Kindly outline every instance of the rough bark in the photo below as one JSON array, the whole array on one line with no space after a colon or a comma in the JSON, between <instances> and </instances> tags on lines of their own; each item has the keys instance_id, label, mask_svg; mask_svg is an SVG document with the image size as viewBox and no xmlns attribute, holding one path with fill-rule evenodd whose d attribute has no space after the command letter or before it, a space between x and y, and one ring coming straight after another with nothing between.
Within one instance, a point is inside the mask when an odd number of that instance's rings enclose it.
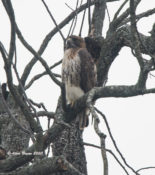
<instances>
[{"instance_id":1,"label":"rough bark","mask_svg":"<svg viewBox=\"0 0 155 175\"><path fill-rule=\"evenodd\" d=\"M4 120L4 122L1 126L1 146L6 149L7 153L8 151L13 152L19 152L27 148L29 142L30 136L23 131L19 128L18 127L14 121L10 119L4 108L4 110L5 112L0 115L0 119L3 123ZM10 105L10 110L12 111L12 115L14 115L19 122L23 127L28 129L30 128L28 123L25 119L24 115L22 114L20 110L13 101L11 96L9 96L7 100L8 104L9 107Z\"/></svg>"},{"instance_id":2,"label":"rough bark","mask_svg":"<svg viewBox=\"0 0 155 175\"><path fill-rule=\"evenodd\" d=\"M68 170L70 170L71 174L80 175L85 175L81 173L75 168L67 161L66 160L63 156L54 156L51 158L46 158L39 160L32 164L32 165L21 168L18 169L12 172L8 173L0 173L2 175L34 175L48 175L52 174L53 175L55 173L60 172L60 173L64 172Z\"/></svg>"},{"instance_id":3,"label":"rough bark","mask_svg":"<svg viewBox=\"0 0 155 175\"><path fill-rule=\"evenodd\" d=\"M28 148L30 136L19 128L17 124L12 120L6 111L5 107L4 107L3 103L0 103L1 114L0 115L0 146L5 149L7 156L6 154L6 158L8 158L13 155L21 152L27 148ZM15 103L10 94L6 101L10 110L22 127L29 129L30 127L24 116L17 105ZM1 165L0 167L0 172L1 170ZM2 102L1 98L0 101Z\"/></svg>"},{"instance_id":4,"label":"rough bark","mask_svg":"<svg viewBox=\"0 0 155 175\"><path fill-rule=\"evenodd\" d=\"M64 129L59 136L55 138L53 143L52 146L52 151L54 156L58 156L63 155L66 159L68 162L72 163L73 166L82 173L87 174L87 170L85 153L83 144L82 131L79 130L79 126L75 119L71 122L70 121L69 127L65 127ZM61 99L59 99L59 101L56 113L62 112L62 106ZM58 171L58 175L75 175L70 172L66 171L68 172L59 172ZM56 121L62 119L62 118L66 120L66 117L69 115L63 116L61 116L57 115ZM57 173L55 174L56 175L57 175ZM75 116L73 117L75 118Z\"/></svg>"},{"instance_id":5,"label":"rough bark","mask_svg":"<svg viewBox=\"0 0 155 175\"><path fill-rule=\"evenodd\" d=\"M70 123L71 127L67 129L64 129L60 137L55 140L52 145L53 151L53 155L56 156L64 155L67 161L68 161L77 169L82 173L86 175L87 175L87 171L86 162L85 152L83 144L82 132L79 129L78 124L74 121ZM56 172L60 175L75 175L70 172L66 171L68 172Z\"/></svg>"},{"instance_id":6,"label":"rough bark","mask_svg":"<svg viewBox=\"0 0 155 175\"><path fill-rule=\"evenodd\" d=\"M91 36L97 38L102 36L102 32L104 19L105 15L106 4L106 0L96 0L95 2L95 6L93 12L92 20L91 25L91 30L89 34Z\"/></svg>"}]
</instances>

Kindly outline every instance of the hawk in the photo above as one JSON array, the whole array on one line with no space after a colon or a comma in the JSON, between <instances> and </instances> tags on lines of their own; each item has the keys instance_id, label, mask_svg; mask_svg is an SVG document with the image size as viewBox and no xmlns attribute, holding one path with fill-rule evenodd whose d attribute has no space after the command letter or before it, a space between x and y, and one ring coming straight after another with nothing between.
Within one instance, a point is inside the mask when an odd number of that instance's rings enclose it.
<instances>
[{"instance_id":1,"label":"hawk","mask_svg":"<svg viewBox=\"0 0 155 175\"><path fill-rule=\"evenodd\" d=\"M96 66L92 57L86 48L86 45L84 39L78 36L71 35L73 36L68 37L66 41L66 43L64 55L62 63L62 81L65 85L66 94L66 98L67 104L73 105L75 101L86 93L93 88L96 84L97 75L96 72ZM79 123L79 129L84 129L88 124L88 119L89 111L90 110L86 109L85 110L78 114L77 119Z\"/></svg>"}]
</instances>

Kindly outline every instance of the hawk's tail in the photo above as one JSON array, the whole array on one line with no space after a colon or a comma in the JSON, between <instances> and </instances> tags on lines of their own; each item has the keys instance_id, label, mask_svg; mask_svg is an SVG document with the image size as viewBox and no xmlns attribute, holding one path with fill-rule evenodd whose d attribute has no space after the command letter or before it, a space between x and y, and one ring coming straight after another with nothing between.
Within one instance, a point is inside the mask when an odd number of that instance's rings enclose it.
<instances>
[{"instance_id":1,"label":"hawk's tail","mask_svg":"<svg viewBox=\"0 0 155 175\"><path fill-rule=\"evenodd\" d=\"M82 130L89 125L89 116L90 112L88 108L87 108L81 112L77 115L77 120L79 124L79 129Z\"/></svg>"}]
</instances>

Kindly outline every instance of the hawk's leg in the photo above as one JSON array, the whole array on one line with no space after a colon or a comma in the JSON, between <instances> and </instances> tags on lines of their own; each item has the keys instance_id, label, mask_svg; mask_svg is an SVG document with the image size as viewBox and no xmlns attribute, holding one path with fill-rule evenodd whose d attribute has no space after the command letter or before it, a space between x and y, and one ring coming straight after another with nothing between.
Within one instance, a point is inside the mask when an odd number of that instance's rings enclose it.
<instances>
[{"instance_id":1,"label":"hawk's leg","mask_svg":"<svg viewBox=\"0 0 155 175\"><path fill-rule=\"evenodd\" d=\"M75 102L76 101L71 101L70 106L73 107Z\"/></svg>"}]
</instances>

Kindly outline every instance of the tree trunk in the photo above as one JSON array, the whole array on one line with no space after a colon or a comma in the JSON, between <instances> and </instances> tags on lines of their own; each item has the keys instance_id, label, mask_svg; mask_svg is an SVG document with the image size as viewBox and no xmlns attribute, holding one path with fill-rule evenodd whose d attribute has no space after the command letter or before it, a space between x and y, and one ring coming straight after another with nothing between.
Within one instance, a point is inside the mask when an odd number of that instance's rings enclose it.
<instances>
[{"instance_id":1,"label":"tree trunk","mask_svg":"<svg viewBox=\"0 0 155 175\"><path fill-rule=\"evenodd\" d=\"M11 154L19 153L23 150L24 150L28 147L30 136L21 130L13 120L14 119L10 118L5 109L1 99L0 100L0 139L0 146L5 149L8 154L8 152ZM7 101L6 101L11 111L12 115L14 115L16 119L20 124L22 126L25 128L29 128L29 125L24 116L17 106L16 107L15 103L12 98L10 94L8 98Z\"/></svg>"},{"instance_id":2,"label":"tree trunk","mask_svg":"<svg viewBox=\"0 0 155 175\"><path fill-rule=\"evenodd\" d=\"M87 175L87 164L86 159L85 152L83 144L83 140L82 135L83 132L79 130L79 128L78 124L74 121L70 122L71 128L68 128L64 130L60 136L61 137L56 138L56 139L52 146L53 150L53 155L55 156L64 155L69 162L73 164L72 165L82 173L83 173L86 175ZM55 174L58 175L74 175L72 172L72 174L68 172L59 172Z\"/></svg>"}]
</instances>

